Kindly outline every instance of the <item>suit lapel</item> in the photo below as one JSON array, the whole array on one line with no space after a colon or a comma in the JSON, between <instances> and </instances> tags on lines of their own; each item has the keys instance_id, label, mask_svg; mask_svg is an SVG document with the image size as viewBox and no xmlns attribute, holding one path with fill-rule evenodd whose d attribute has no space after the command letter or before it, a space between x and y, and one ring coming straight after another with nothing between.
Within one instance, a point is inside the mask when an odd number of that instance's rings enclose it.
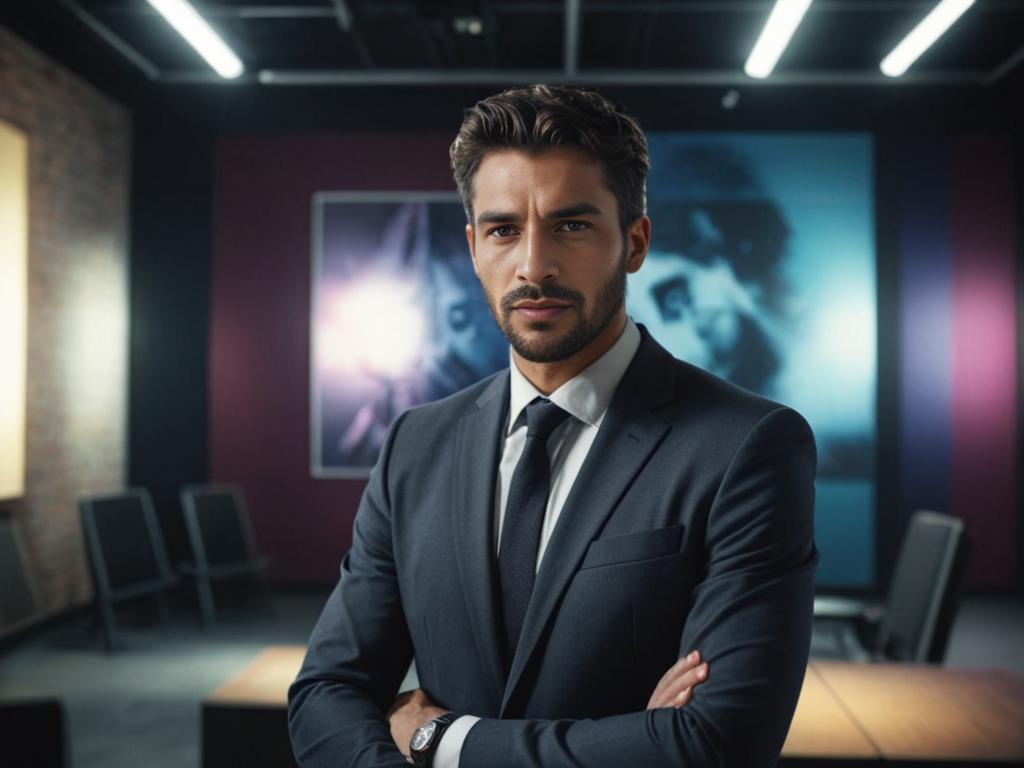
<instances>
[{"instance_id":1,"label":"suit lapel","mask_svg":"<svg viewBox=\"0 0 1024 768\"><path fill-rule=\"evenodd\" d=\"M581 562L589 545L668 430L668 425L650 412L672 399L675 388L675 360L643 331L640 348L626 371L564 506L541 563L502 701L503 714L543 631Z\"/></svg>"},{"instance_id":2,"label":"suit lapel","mask_svg":"<svg viewBox=\"0 0 1024 768\"><path fill-rule=\"evenodd\" d=\"M487 674L491 700L498 704L504 684L504 676L499 633L498 602L500 598L494 570L494 495L509 400L509 376L506 372L495 378L476 402L476 408L461 419L457 426L454 478L453 531L457 563L478 652Z\"/></svg>"}]
</instances>

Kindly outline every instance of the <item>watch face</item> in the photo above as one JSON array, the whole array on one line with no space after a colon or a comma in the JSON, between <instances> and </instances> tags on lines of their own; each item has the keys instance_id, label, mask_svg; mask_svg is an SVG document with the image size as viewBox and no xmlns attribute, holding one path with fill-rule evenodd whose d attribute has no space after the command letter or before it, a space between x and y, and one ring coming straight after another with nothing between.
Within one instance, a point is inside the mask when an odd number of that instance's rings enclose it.
<instances>
[{"instance_id":1,"label":"watch face","mask_svg":"<svg viewBox=\"0 0 1024 768\"><path fill-rule=\"evenodd\" d=\"M438 725L434 721L430 721L416 730L411 741L411 749L419 751L425 749L429 744Z\"/></svg>"}]
</instances>

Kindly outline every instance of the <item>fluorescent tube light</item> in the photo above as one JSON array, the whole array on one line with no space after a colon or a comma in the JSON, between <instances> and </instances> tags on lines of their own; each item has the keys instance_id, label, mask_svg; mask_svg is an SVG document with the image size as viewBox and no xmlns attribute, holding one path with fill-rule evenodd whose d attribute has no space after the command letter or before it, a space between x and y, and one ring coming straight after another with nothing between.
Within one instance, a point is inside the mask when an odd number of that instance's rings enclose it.
<instances>
[{"instance_id":1,"label":"fluorescent tube light","mask_svg":"<svg viewBox=\"0 0 1024 768\"><path fill-rule=\"evenodd\" d=\"M943 0L881 61L880 70L889 77L898 77L904 74L915 61L930 47L974 4L975 0Z\"/></svg>"},{"instance_id":2,"label":"fluorescent tube light","mask_svg":"<svg viewBox=\"0 0 1024 768\"><path fill-rule=\"evenodd\" d=\"M224 42L187 0L146 0L149 4L163 16L167 21L207 62L224 79L235 79L244 72L244 66L238 57Z\"/></svg>"},{"instance_id":3,"label":"fluorescent tube light","mask_svg":"<svg viewBox=\"0 0 1024 768\"><path fill-rule=\"evenodd\" d=\"M811 4L811 0L777 0L761 33L744 67L746 74L754 78L763 79L770 75L801 21Z\"/></svg>"}]
</instances>

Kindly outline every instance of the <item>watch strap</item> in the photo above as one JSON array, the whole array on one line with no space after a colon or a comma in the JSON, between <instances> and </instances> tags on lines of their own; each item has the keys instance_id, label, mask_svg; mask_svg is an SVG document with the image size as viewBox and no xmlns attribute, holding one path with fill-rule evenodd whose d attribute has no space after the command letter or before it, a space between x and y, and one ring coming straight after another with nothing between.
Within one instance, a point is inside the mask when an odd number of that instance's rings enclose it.
<instances>
[{"instance_id":1,"label":"watch strap","mask_svg":"<svg viewBox=\"0 0 1024 768\"><path fill-rule=\"evenodd\" d=\"M460 716L450 711L429 721L435 724L435 728L428 745L421 750L410 750L414 765L418 768L430 768L433 763L433 758L445 731Z\"/></svg>"}]
</instances>

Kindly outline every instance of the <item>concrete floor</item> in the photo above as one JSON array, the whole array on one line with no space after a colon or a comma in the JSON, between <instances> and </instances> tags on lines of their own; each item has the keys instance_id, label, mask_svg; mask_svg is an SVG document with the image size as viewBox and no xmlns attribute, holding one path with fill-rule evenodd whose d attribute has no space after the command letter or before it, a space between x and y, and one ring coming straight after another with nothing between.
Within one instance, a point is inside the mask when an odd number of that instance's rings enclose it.
<instances>
[{"instance_id":1,"label":"concrete floor","mask_svg":"<svg viewBox=\"0 0 1024 768\"><path fill-rule=\"evenodd\" d=\"M267 645L286 643L304 644L327 595L327 591L278 593L273 599L273 616L268 616L257 606L228 612L216 629L204 633L186 596L179 596L172 623L161 630L152 625L130 629L125 648L114 654L105 653L100 637L81 616L32 633L0 652L0 695L4 698L44 696L58 696L64 700L68 716L71 766L75 768L112 768L123 766L154 768L187 768L200 765L200 701L249 662ZM947 663L951 666L1013 669L1024 674L1024 602L1019 598L976 598L965 598L951 638Z\"/></svg>"},{"instance_id":2,"label":"concrete floor","mask_svg":"<svg viewBox=\"0 0 1024 768\"><path fill-rule=\"evenodd\" d=\"M104 650L102 638L90 619L80 617L36 632L0 655L0 698L61 697L66 708L72 768L188 768L200 765L200 701L255 658L265 646L273 644L305 644L328 592L275 594L272 616L258 603L250 607L239 606L220 615L218 626L207 632L200 628L196 609L180 594L172 603L172 622L162 628L146 615L132 615L131 607L119 609L125 646L112 655Z\"/></svg>"}]
</instances>

